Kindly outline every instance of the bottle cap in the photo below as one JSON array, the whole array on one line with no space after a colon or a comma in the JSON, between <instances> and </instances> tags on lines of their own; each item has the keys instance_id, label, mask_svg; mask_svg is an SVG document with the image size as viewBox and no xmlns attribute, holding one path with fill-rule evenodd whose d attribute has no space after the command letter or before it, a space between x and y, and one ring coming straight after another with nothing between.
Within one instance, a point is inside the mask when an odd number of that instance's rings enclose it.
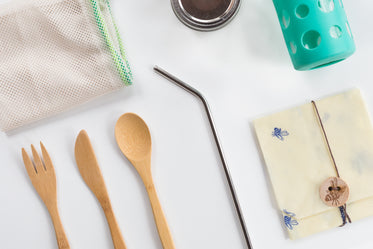
<instances>
[{"instance_id":1,"label":"bottle cap","mask_svg":"<svg viewBox=\"0 0 373 249\"><path fill-rule=\"evenodd\" d=\"M236 14L239 8L241 0L171 0L172 7L176 15L184 24L193 29L201 31L209 31L218 29L222 27L228 23Z\"/></svg>"}]
</instances>

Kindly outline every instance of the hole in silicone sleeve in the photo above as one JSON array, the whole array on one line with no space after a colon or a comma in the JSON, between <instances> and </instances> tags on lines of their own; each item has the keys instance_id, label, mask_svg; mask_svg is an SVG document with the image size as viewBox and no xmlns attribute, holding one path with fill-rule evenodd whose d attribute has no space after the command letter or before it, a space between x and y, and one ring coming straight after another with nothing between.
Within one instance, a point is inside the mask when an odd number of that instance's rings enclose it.
<instances>
[{"instance_id":1,"label":"hole in silicone sleeve","mask_svg":"<svg viewBox=\"0 0 373 249\"><path fill-rule=\"evenodd\" d=\"M309 9L307 5L303 4L302 4L297 7L295 12L297 17L301 19L302 19L308 16L309 12Z\"/></svg>"},{"instance_id":2,"label":"hole in silicone sleeve","mask_svg":"<svg viewBox=\"0 0 373 249\"><path fill-rule=\"evenodd\" d=\"M320 9L322 11L326 13L332 12L333 11L335 6L334 1L335 0L318 0L318 6Z\"/></svg>"},{"instance_id":3,"label":"hole in silicone sleeve","mask_svg":"<svg viewBox=\"0 0 373 249\"><path fill-rule=\"evenodd\" d=\"M346 23L346 28L348 32L348 33L352 39L352 36L353 38L352 34L349 23L347 21Z\"/></svg>"},{"instance_id":4,"label":"hole in silicone sleeve","mask_svg":"<svg viewBox=\"0 0 373 249\"><path fill-rule=\"evenodd\" d=\"M296 54L297 50L297 46L296 45L292 40L289 44L291 53L294 54Z\"/></svg>"},{"instance_id":5,"label":"hole in silicone sleeve","mask_svg":"<svg viewBox=\"0 0 373 249\"><path fill-rule=\"evenodd\" d=\"M342 29L337 25L331 27L329 32L332 38L338 39L339 38L342 36Z\"/></svg>"},{"instance_id":6,"label":"hole in silicone sleeve","mask_svg":"<svg viewBox=\"0 0 373 249\"><path fill-rule=\"evenodd\" d=\"M303 36L302 39L302 43L305 48L310 50L313 49L317 48L321 43L321 37L319 32L312 30L311 31L307 31Z\"/></svg>"},{"instance_id":7,"label":"hole in silicone sleeve","mask_svg":"<svg viewBox=\"0 0 373 249\"><path fill-rule=\"evenodd\" d=\"M285 28L285 29L289 27L290 23L290 17L289 13L285 10L283 10L282 13L282 20L281 18L282 22L283 28Z\"/></svg>"}]
</instances>

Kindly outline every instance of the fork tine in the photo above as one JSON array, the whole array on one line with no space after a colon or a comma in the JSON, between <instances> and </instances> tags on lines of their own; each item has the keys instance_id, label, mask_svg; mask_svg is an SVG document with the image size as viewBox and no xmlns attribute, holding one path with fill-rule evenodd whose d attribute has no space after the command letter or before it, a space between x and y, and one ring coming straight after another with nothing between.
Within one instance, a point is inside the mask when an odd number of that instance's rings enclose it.
<instances>
[{"instance_id":1,"label":"fork tine","mask_svg":"<svg viewBox=\"0 0 373 249\"><path fill-rule=\"evenodd\" d=\"M27 171L30 178L36 176L37 172L30 158L24 148L22 148L22 155L25 167Z\"/></svg>"},{"instance_id":2,"label":"fork tine","mask_svg":"<svg viewBox=\"0 0 373 249\"><path fill-rule=\"evenodd\" d=\"M38 153L33 145L31 145L32 152L35 166L38 173L40 173L44 171L44 168L43 163Z\"/></svg>"},{"instance_id":3,"label":"fork tine","mask_svg":"<svg viewBox=\"0 0 373 249\"><path fill-rule=\"evenodd\" d=\"M49 171L52 172L54 170L52 161L50 157L48 152L42 142L40 142L41 149L44 162L44 165L47 172Z\"/></svg>"}]
</instances>

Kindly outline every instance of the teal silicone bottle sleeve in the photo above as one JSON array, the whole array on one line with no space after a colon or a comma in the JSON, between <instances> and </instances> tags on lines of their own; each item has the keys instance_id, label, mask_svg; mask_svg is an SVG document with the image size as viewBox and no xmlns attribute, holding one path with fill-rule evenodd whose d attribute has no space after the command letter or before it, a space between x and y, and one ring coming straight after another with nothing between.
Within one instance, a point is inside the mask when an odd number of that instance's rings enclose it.
<instances>
[{"instance_id":1,"label":"teal silicone bottle sleeve","mask_svg":"<svg viewBox=\"0 0 373 249\"><path fill-rule=\"evenodd\" d=\"M280 23L285 41L295 69L298 70L310 70L330 65L336 63L345 59L354 53L355 49L355 45L349 24L347 19L342 0L273 0Z\"/></svg>"}]
</instances>

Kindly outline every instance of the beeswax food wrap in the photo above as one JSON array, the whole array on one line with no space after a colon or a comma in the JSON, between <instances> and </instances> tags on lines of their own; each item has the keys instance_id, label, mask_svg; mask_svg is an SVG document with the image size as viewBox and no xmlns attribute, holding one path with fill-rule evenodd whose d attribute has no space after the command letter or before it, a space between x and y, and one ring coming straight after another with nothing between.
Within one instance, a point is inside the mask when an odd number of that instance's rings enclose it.
<instances>
[{"instance_id":1,"label":"beeswax food wrap","mask_svg":"<svg viewBox=\"0 0 373 249\"><path fill-rule=\"evenodd\" d=\"M1 5L0 12L0 130L7 131L66 110L85 102L93 98L118 89L125 85L131 84L132 74L127 62L119 33L112 17L109 2L104 0L14 0L9 3Z\"/></svg>"},{"instance_id":2,"label":"beeswax food wrap","mask_svg":"<svg viewBox=\"0 0 373 249\"><path fill-rule=\"evenodd\" d=\"M339 226L349 221L353 222L362 218L373 215L373 131L370 118L359 90L355 89L335 96L325 98L315 102L321 119L320 123L312 102L301 106L274 114L254 121L254 125L267 168L279 209L283 216L283 221L291 239L296 239ZM349 188L349 197L343 213L343 208L327 206L321 198L320 187L329 177L336 177L337 173L330 154L333 155L338 172ZM321 127L321 122L325 130L325 136ZM329 151L326 139L329 143L331 154Z\"/></svg>"}]
</instances>

